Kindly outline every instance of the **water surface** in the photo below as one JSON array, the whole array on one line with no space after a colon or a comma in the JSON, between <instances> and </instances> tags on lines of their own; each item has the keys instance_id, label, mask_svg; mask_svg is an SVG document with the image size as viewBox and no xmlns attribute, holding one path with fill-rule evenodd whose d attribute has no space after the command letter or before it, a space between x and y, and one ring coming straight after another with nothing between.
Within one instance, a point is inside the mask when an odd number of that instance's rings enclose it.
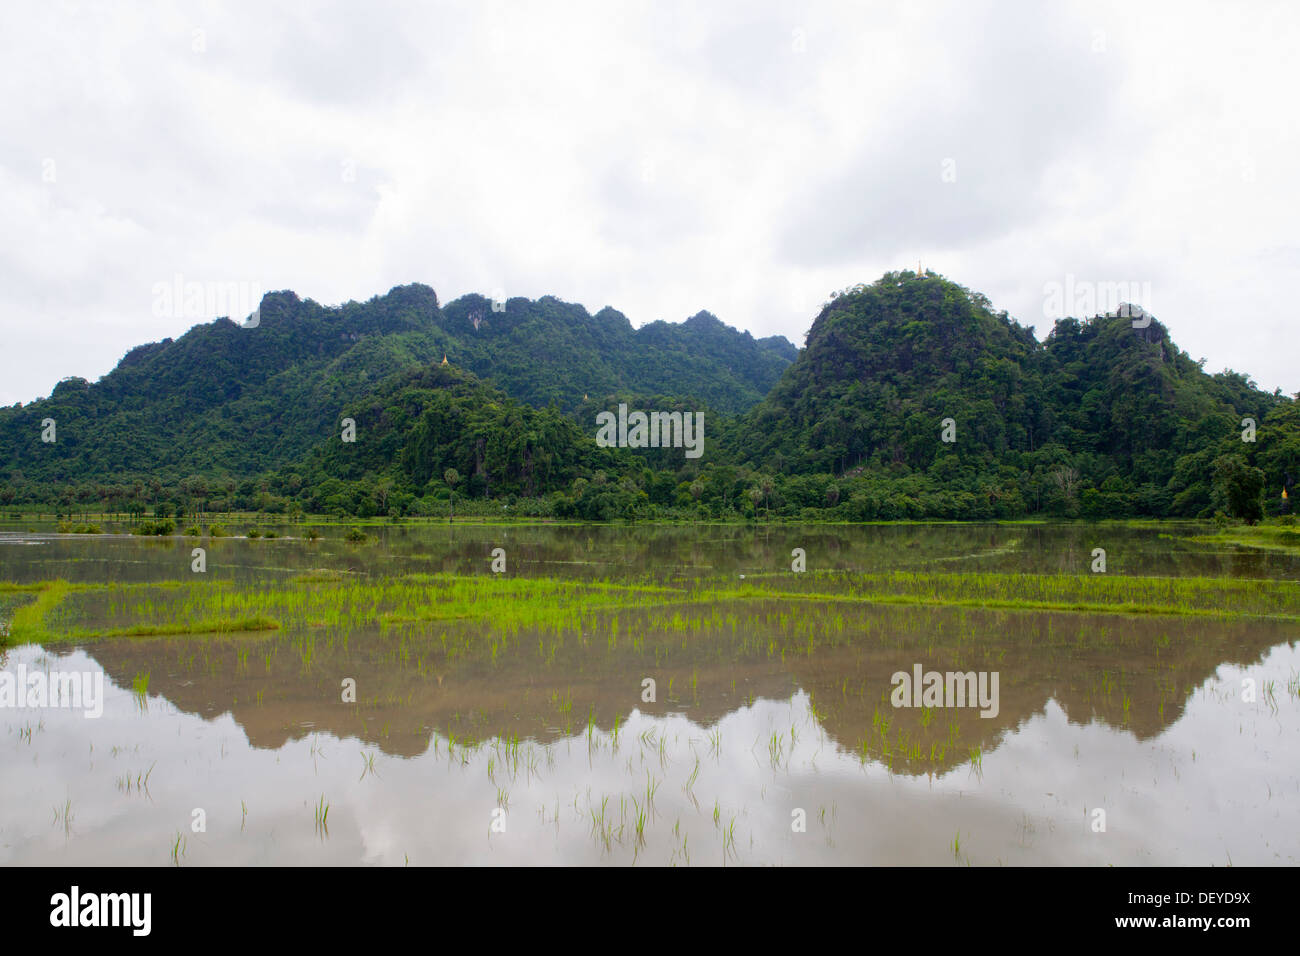
<instances>
[{"instance_id":1,"label":"water surface","mask_svg":"<svg viewBox=\"0 0 1300 956\"><path fill-rule=\"evenodd\" d=\"M0 667L102 672L108 697L100 720L73 711L0 709L0 862L18 864L632 864L642 865L893 864L1295 864L1300 853L1300 660L1295 625L1284 620L1081 613L773 600L657 605L604 610L575 629L509 629L489 621L429 621L398 627L311 627L242 635L142 637L0 651ZM204 546L210 580L248 588L322 569L365 580L423 571L489 575L492 548L505 548L508 575L594 580L718 581L788 573L792 548L805 548L810 569L836 571L831 581L894 570L1087 575L1093 547L1106 548L1109 575L1300 580L1300 562L1290 556L1198 545L1169 525L1152 530L1121 526L609 527L464 526L373 528L370 544L348 545L335 528L315 543L288 526L276 540L195 540L0 534L0 581L192 582L191 548ZM974 708L891 706L892 675L919 664L926 670L998 672L998 715L986 719ZM77 614L109 614L108 597L88 592ZM0 618L28 596L0 594ZM356 703L343 701L343 681L356 681Z\"/></svg>"}]
</instances>

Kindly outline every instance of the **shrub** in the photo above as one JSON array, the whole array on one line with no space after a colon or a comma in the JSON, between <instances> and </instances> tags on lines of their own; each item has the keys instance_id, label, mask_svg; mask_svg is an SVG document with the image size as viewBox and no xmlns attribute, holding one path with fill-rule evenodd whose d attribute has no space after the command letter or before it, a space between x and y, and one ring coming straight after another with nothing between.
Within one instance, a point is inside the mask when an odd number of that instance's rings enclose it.
<instances>
[{"instance_id":1,"label":"shrub","mask_svg":"<svg viewBox=\"0 0 1300 956\"><path fill-rule=\"evenodd\" d=\"M143 521L131 529L131 533L138 535L160 536L171 535L175 530L175 522L170 518L164 518L159 520Z\"/></svg>"},{"instance_id":2,"label":"shrub","mask_svg":"<svg viewBox=\"0 0 1300 956\"><path fill-rule=\"evenodd\" d=\"M99 525L86 523L74 524L69 521L61 521L58 526L59 533L86 534L101 534L102 530Z\"/></svg>"},{"instance_id":3,"label":"shrub","mask_svg":"<svg viewBox=\"0 0 1300 956\"><path fill-rule=\"evenodd\" d=\"M369 539L366 533L359 528L353 527L347 532L346 541L354 543L362 543Z\"/></svg>"}]
</instances>

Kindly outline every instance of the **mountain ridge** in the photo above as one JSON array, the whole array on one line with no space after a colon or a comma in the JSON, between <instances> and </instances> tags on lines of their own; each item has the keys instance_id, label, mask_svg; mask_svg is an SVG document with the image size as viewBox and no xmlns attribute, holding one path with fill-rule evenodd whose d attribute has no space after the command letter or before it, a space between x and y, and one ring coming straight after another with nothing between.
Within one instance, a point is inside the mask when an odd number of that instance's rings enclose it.
<instances>
[{"instance_id":1,"label":"mountain ridge","mask_svg":"<svg viewBox=\"0 0 1300 956\"><path fill-rule=\"evenodd\" d=\"M757 340L702 310L680 323L653 322L634 330L626 316L607 305L595 313L552 296L498 300L468 294L441 306L433 288L419 284L394 287L387 295L327 308L286 291L265 295L256 329L221 320L194 327L178 340L138 346L98 383L65 379L44 402L0 410L0 501L140 499L143 482L156 505L219 477L220 503L291 502L351 514L418 513L456 495L487 500L497 493L536 499L538 515L593 517L802 516L810 520L987 519L1032 516L1257 516L1280 509L1276 493L1300 475L1300 404L1233 371L1209 375L1175 344L1155 317L1114 314L1058 320L1042 341L983 296L937 274L896 272L832 295L816 316L801 351L781 337ZM594 416L619 406L705 413L705 460L684 459L675 448L601 449L594 444ZM369 448L340 447L341 420L355 420ZM46 415L58 420L57 444L36 440ZM411 444L416 426L430 438Z\"/></svg>"}]
</instances>

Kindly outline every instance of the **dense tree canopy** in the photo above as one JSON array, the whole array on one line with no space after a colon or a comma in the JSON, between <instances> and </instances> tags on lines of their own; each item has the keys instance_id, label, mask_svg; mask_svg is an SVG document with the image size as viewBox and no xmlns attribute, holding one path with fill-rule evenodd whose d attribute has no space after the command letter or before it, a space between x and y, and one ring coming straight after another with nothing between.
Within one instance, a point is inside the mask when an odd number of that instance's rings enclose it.
<instances>
[{"instance_id":1,"label":"dense tree canopy","mask_svg":"<svg viewBox=\"0 0 1300 956\"><path fill-rule=\"evenodd\" d=\"M1256 518L1277 512L1300 470L1300 404L1231 371L1211 376L1173 344L1164 325L1114 315L1061 319L1042 343L980 295L937 276L900 272L834 295L816 318L801 353L783 339L754 340L703 312L678 326L657 322L637 330L610 308L595 314L552 298L497 302L469 295L441 309L431 288L406 285L372 301L328 309L285 292L266 297L259 329L243 329L225 320L197 327L180 339L136 348L100 383L66 379L47 400L0 410L0 504L48 503L69 511L94 505L164 517L211 509L375 515L514 508L519 513L591 519L761 516L845 520L1159 516ZM599 447L595 417L619 406L704 416L705 453L694 459L678 448ZM40 441L45 420L56 421L57 441Z\"/></svg>"}]
</instances>

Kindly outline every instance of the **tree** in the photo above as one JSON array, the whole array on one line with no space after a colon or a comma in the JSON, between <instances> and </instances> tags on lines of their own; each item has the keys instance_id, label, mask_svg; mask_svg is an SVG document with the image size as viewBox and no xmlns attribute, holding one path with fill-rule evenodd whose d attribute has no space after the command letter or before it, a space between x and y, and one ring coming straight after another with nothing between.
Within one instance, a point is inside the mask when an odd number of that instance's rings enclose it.
<instances>
[{"instance_id":1,"label":"tree","mask_svg":"<svg viewBox=\"0 0 1300 956\"><path fill-rule=\"evenodd\" d=\"M1252 524L1262 517L1261 497L1264 485L1264 474L1262 470L1252 466L1240 454L1230 454L1214 459L1211 498L1213 508Z\"/></svg>"},{"instance_id":2,"label":"tree","mask_svg":"<svg viewBox=\"0 0 1300 956\"><path fill-rule=\"evenodd\" d=\"M378 479L375 485L375 494L378 500L380 513L387 514L389 506L389 497L394 485L393 479L387 475Z\"/></svg>"},{"instance_id":3,"label":"tree","mask_svg":"<svg viewBox=\"0 0 1300 956\"><path fill-rule=\"evenodd\" d=\"M1050 477L1060 491L1064 501L1067 512L1073 513L1076 507L1077 492L1080 481L1080 477L1077 469L1061 464L1050 472Z\"/></svg>"},{"instance_id":4,"label":"tree","mask_svg":"<svg viewBox=\"0 0 1300 956\"><path fill-rule=\"evenodd\" d=\"M454 502L455 486L462 478L454 468L448 468L444 473L444 480L451 491L451 511L450 520L454 521Z\"/></svg>"}]
</instances>

